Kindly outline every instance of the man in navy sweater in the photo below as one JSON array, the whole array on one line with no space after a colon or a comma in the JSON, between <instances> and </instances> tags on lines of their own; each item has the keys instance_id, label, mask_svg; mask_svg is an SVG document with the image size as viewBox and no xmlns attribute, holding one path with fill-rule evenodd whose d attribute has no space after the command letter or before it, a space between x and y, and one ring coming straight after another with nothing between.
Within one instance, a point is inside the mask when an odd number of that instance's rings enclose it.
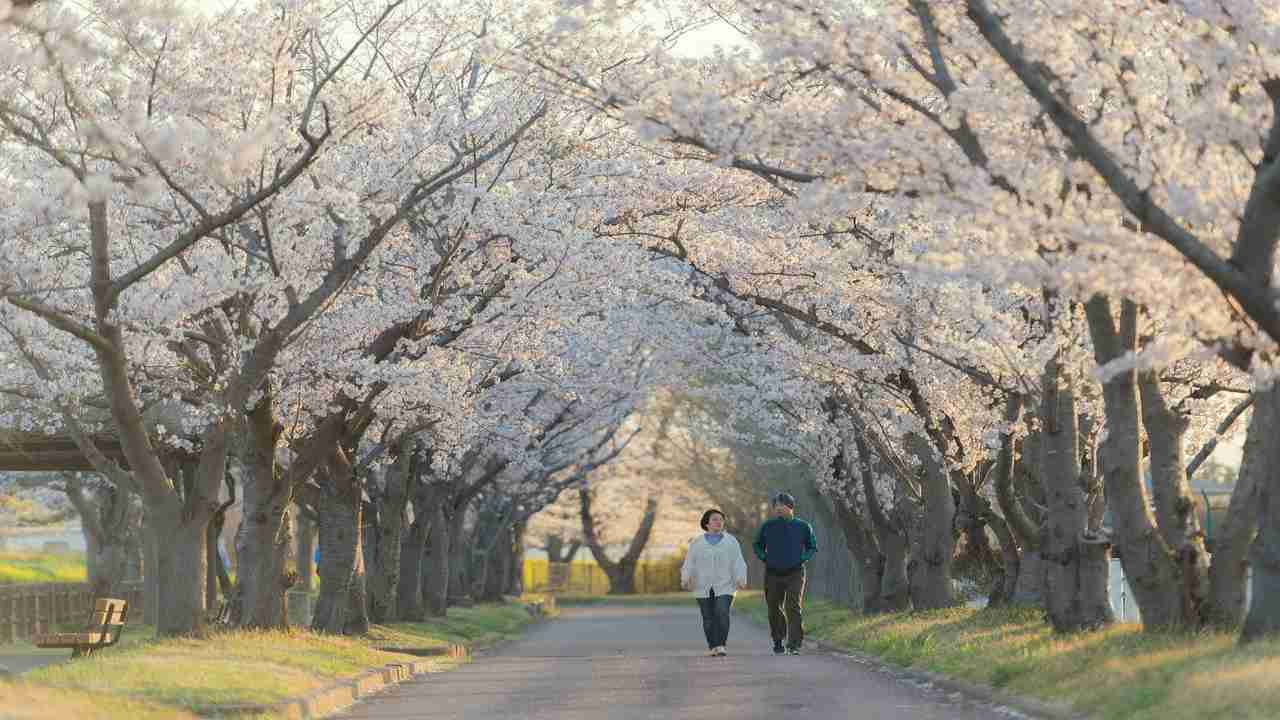
<instances>
[{"instance_id":1,"label":"man in navy sweater","mask_svg":"<svg viewBox=\"0 0 1280 720\"><path fill-rule=\"evenodd\" d=\"M772 507L775 516L762 524L752 546L758 558L766 564L765 593L774 654L798 654L803 640L802 615L802 599L806 578L804 564L817 552L816 539L810 524L794 516L795 498L784 491L773 498Z\"/></svg>"}]
</instances>

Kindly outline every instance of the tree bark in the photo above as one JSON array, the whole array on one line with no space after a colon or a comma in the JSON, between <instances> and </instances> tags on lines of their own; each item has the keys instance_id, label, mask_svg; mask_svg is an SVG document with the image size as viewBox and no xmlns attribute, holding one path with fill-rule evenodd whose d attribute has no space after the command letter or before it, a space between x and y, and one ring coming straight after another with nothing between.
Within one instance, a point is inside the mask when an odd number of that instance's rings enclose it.
<instances>
[{"instance_id":1,"label":"tree bark","mask_svg":"<svg viewBox=\"0 0 1280 720\"><path fill-rule=\"evenodd\" d=\"M235 621L239 626L249 628L282 628L287 624L285 591L287 587L286 564L292 540L287 517L292 498L292 487L286 475L277 468L276 451L283 426L275 419L273 394L267 389L256 406L247 414L241 459L242 473L242 519L236 534L237 570L237 609Z\"/></svg>"},{"instance_id":2,"label":"tree bark","mask_svg":"<svg viewBox=\"0 0 1280 720\"><path fill-rule=\"evenodd\" d=\"M1107 435L1099 450L1107 500L1113 521L1115 541L1124 571L1141 613L1145 629L1169 629L1183 626L1180 573L1171 550L1160 533L1150 509L1142 475L1140 410L1136 371L1129 369L1112 375L1102 386ZM1104 365L1136 350L1137 306L1129 300L1122 301L1119 326L1114 322L1110 302L1105 296L1095 295L1085 306L1097 364Z\"/></svg>"},{"instance_id":3,"label":"tree bark","mask_svg":"<svg viewBox=\"0 0 1280 720\"><path fill-rule=\"evenodd\" d=\"M304 591L311 591L314 587L316 570L314 558L316 543L316 525L302 512L298 512L295 533L297 551L295 563L297 568L298 577L298 588Z\"/></svg>"},{"instance_id":4,"label":"tree bark","mask_svg":"<svg viewBox=\"0 0 1280 720\"><path fill-rule=\"evenodd\" d=\"M423 573L430 526L439 504L438 497L425 477L423 472L412 477L411 492L413 511L413 520L403 535L401 555L401 575L398 587L398 608L401 620L420 621L426 618L423 595Z\"/></svg>"},{"instance_id":5,"label":"tree bark","mask_svg":"<svg viewBox=\"0 0 1280 720\"><path fill-rule=\"evenodd\" d=\"M584 541L598 564L609 579L609 594L635 594L635 571L641 555L650 537L657 515L657 498L649 497L646 502L645 512L626 552L617 562L609 559L596 533L595 522L591 508L591 494L589 490L579 490L580 516L583 529Z\"/></svg>"},{"instance_id":6,"label":"tree bark","mask_svg":"<svg viewBox=\"0 0 1280 720\"><path fill-rule=\"evenodd\" d=\"M1184 453L1184 439L1190 421L1169 408L1164 396L1158 375L1151 370L1138 375L1143 421L1150 447L1150 466L1157 525L1173 555L1180 582L1177 598L1180 603L1179 624L1186 629L1198 629L1205 623L1208 597L1208 576L1209 558L1187 477Z\"/></svg>"},{"instance_id":7,"label":"tree bark","mask_svg":"<svg viewBox=\"0 0 1280 720\"><path fill-rule=\"evenodd\" d=\"M451 570L453 526L446 514L443 503L435 503L429 523L428 554L424 564L423 584L422 591L426 615L430 617L445 617L447 613L450 586Z\"/></svg>"},{"instance_id":8,"label":"tree bark","mask_svg":"<svg viewBox=\"0 0 1280 720\"><path fill-rule=\"evenodd\" d=\"M896 505L891 513L885 511L875 487L874 477L881 472L895 477L899 486L904 482L882 454L877 461L862 434L857 434L854 440L861 466L861 477L870 525L880 556L874 569L880 581L876 588L877 599L874 605L879 612L895 612L910 608L910 598L907 568L907 558L909 546L902 508ZM864 587L864 595L871 592L870 587Z\"/></svg>"},{"instance_id":9,"label":"tree bark","mask_svg":"<svg viewBox=\"0 0 1280 720\"><path fill-rule=\"evenodd\" d=\"M384 489L374 497L376 518L374 522L375 530L369 535L373 541L365 552L368 568L369 618L372 623L385 623L399 617L398 605L401 565L402 537L408 498L409 479L413 471L413 448L407 438L401 445L395 461L386 474Z\"/></svg>"},{"instance_id":10,"label":"tree bark","mask_svg":"<svg viewBox=\"0 0 1280 720\"><path fill-rule=\"evenodd\" d=\"M1241 466L1231 495L1227 514L1213 533L1211 564L1209 570L1209 593L1207 619L1214 628L1233 631L1243 623L1246 615L1249 550L1256 536L1258 526L1259 488L1280 464L1280 445L1275 440L1280 430L1280 417L1271 410L1280 402L1280 388L1274 387L1258 394L1246 433Z\"/></svg>"},{"instance_id":11,"label":"tree bark","mask_svg":"<svg viewBox=\"0 0 1280 720\"><path fill-rule=\"evenodd\" d=\"M910 595L915 610L941 609L953 605L951 574L955 545L953 532L955 505L947 472L924 437L912 434L907 441L907 445L923 466L921 517L912 534L911 551Z\"/></svg>"},{"instance_id":12,"label":"tree bark","mask_svg":"<svg viewBox=\"0 0 1280 720\"><path fill-rule=\"evenodd\" d=\"M110 485L95 491L85 487L79 473L65 473L66 495L79 514L86 543L86 570L93 598L117 597L120 584L125 578L130 558L131 514L130 500L125 489Z\"/></svg>"},{"instance_id":13,"label":"tree bark","mask_svg":"<svg viewBox=\"0 0 1280 720\"><path fill-rule=\"evenodd\" d=\"M333 456L327 467L317 474L322 478L320 500L317 510L319 518L320 574L320 589L312 621L312 629L317 632L345 634L350 620L353 591L357 578L357 564L362 565L361 520L362 505L357 484L342 450L336 447L332 449Z\"/></svg>"},{"instance_id":14,"label":"tree bark","mask_svg":"<svg viewBox=\"0 0 1280 720\"><path fill-rule=\"evenodd\" d=\"M1087 488L1081 482L1078 422L1073 384L1063 371L1056 354L1046 365L1042 378L1041 422L1040 448L1042 452L1041 473L1044 482L1047 511L1039 553L1045 564L1044 602L1050 623L1058 633L1095 629L1114 621L1108 595L1109 552L1106 545L1095 543L1088 532Z\"/></svg>"},{"instance_id":15,"label":"tree bark","mask_svg":"<svg viewBox=\"0 0 1280 720\"><path fill-rule=\"evenodd\" d=\"M1258 477L1256 488L1258 500L1257 533L1250 547L1249 558L1253 571L1253 585L1249 607L1240 638L1242 644L1273 636L1280 631L1280 470L1275 429L1280 426L1280 384L1260 394L1255 402L1255 419L1249 428L1262 419L1261 429L1268 428L1271 434L1262 441L1268 448L1267 458L1263 461L1265 470Z\"/></svg>"},{"instance_id":16,"label":"tree bark","mask_svg":"<svg viewBox=\"0 0 1280 720\"><path fill-rule=\"evenodd\" d=\"M521 521L515 524L512 531L513 552L508 574L508 578L504 592L509 595L518 597L524 594L523 573L525 558L525 547L527 522Z\"/></svg>"}]
</instances>

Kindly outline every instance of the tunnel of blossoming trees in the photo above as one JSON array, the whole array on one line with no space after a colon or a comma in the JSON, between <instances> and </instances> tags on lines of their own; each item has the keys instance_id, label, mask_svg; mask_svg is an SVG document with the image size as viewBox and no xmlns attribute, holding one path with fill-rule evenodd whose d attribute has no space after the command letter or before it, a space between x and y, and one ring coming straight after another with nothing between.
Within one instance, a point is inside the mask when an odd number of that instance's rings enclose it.
<instances>
[{"instance_id":1,"label":"tunnel of blossoming trees","mask_svg":"<svg viewBox=\"0 0 1280 720\"><path fill-rule=\"evenodd\" d=\"M700 506L721 506L731 527L754 528L775 490L796 492L822 532L821 591L869 613L944 608L966 601L1042 607L1056 632L1091 632L1117 620L1108 587L1121 572L1147 631L1213 628L1256 638L1280 629L1280 464L1276 247L1280 237L1280 85L1274 64L1277 11L1264 3L1154 3L1135 20L1109 3L741 3L563 3L535 0L248 3L171 10L121 2L92 17L67 4L0 2L0 63L23 67L0 81L0 473L65 492L79 511L107 518L94 541L106 558L151 548L158 634L192 633L210 619L251 628L285 624L287 589L319 577L313 629L358 634L372 622L444 615L451 605L520 591L525 550L587 549L616 592L630 592L647 547L683 543ZM111 590L119 562L95 564L95 587Z\"/></svg>"}]
</instances>

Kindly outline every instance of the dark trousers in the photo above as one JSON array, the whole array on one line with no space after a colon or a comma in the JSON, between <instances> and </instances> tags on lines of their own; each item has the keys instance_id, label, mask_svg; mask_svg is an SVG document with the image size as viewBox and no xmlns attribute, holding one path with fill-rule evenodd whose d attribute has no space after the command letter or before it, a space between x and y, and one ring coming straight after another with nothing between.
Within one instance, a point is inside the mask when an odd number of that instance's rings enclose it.
<instances>
[{"instance_id":1,"label":"dark trousers","mask_svg":"<svg viewBox=\"0 0 1280 720\"><path fill-rule=\"evenodd\" d=\"M730 628L730 611L734 595L722 595L716 596L713 589L709 597L697 599L703 620L703 628L709 649L725 646Z\"/></svg>"},{"instance_id":2,"label":"dark trousers","mask_svg":"<svg viewBox=\"0 0 1280 720\"><path fill-rule=\"evenodd\" d=\"M765 579L765 594L771 635L776 645L786 640L787 648L800 648L803 640L802 615L802 600L806 577L803 566L785 575L767 573Z\"/></svg>"}]
</instances>

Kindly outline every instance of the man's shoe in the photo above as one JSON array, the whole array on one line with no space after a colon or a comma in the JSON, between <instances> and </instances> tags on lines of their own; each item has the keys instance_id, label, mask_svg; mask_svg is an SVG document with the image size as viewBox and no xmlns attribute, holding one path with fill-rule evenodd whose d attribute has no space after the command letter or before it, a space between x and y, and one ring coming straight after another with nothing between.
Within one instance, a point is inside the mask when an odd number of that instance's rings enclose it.
<instances>
[{"instance_id":1,"label":"man's shoe","mask_svg":"<svg viewBox=\"0 0 1280 720\"><path fill-rule=\"evenodd\" d=\"M780 655L785 654L786 651L781 642L775 642L773 649L774 655Z\"/></svg>"},{"instance_id":2,"label":"man's shoe","mask_svg":"<svg viewBox=\"0 0 1280 720\"><path fill-rule=\"evenodd\" d=\"M790 655L800 655L800 648L796 647L787 648L786 653Z\"/></svg>"},{"instance_id":3,"label":"man's shoe","mask_svg":"<svg viewBox=\"0 0 1280 720\"><path fill-rule=\"evenodd\" d=\"M726 650L724 646L721 646L715 649L714 654L718 656L726 656Z\"/></svg>"}]
</instances>

